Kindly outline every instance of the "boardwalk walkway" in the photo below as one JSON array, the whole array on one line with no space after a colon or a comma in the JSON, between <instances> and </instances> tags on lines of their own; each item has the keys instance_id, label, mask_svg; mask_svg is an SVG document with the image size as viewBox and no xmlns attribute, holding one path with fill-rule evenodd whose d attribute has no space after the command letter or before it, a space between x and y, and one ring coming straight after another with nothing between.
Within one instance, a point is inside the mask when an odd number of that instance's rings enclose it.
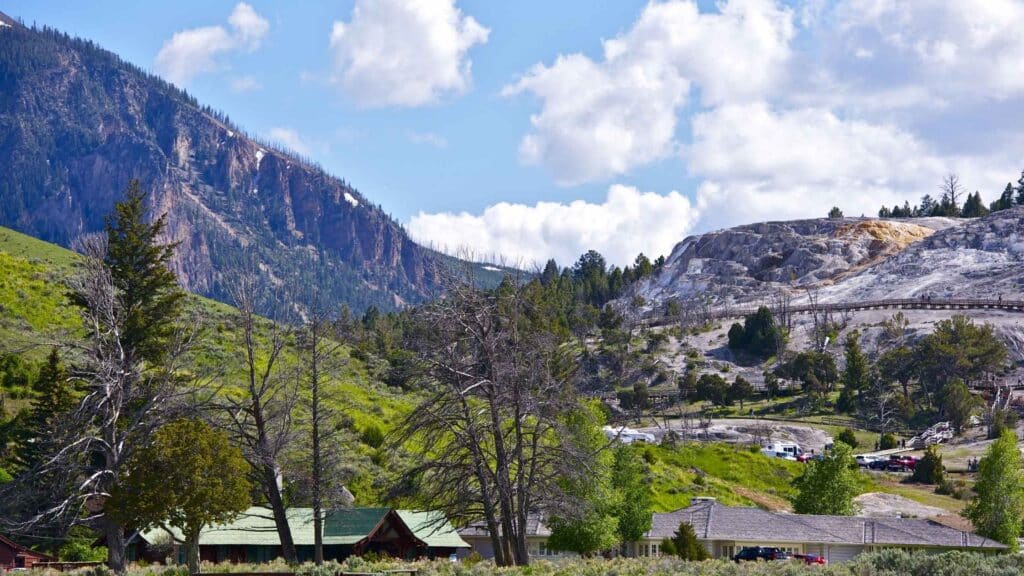
<instances>
[{"instance_id":1,"label":"boardwalk walkway","mask_svg":"<svg viewBox=\"0 0 1024 576\"><path fill-rule=\"evenodd\" d=\"M974 310L985 309L1024 313L1024 300L977 299L903 298L901 299L883 299L853 302L806 304L789 305L785 310L786 313L798 315L816 313L829 313L884 309L949 310ZM704 317L708 320L718 320L745 317L756 312L757 307L723 307L711 311ZM661 326L673 323L675 318L662 317L645 321L648 326Z\"/></svg>"}]
</instances>

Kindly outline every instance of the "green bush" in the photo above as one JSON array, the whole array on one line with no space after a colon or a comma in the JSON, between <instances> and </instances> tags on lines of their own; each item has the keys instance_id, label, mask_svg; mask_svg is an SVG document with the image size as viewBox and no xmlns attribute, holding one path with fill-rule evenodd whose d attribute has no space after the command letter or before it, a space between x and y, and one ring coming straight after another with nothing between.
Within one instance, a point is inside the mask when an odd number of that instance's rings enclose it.
<instances>
[{"instance_id":1,"label":"green bush","mask_svg":"<svg viewBox=\"0 0 1024 576\"><path fill-rule=\"evenodd\" d=\"M941 455L937 452L937 447L933 445L928 447L923 456L917 463L911 477L911 481L927 484L936 484L942 486L945 482L944 468Z\"/></svg>"},{"instance_id":2,"label":"green bush","mask_svg":"<svg viewBox=\"0 0 1024 576\"><path fill-rule=\"evenodd\" d=\"M898 442L894 434L890 433L886 433L881 435L879 442L879 450L886 450L895 448L898 446Z\"/></svg>"},{"instance_id":3,"label":"green bush","mask_svg":"<svg viewBox=\"0 0 1024 576\"><path fill-rule=\"evenodd\" d=\"M855 432L850 427L845 428L837 435L836 440L842 442L846 444L852 448L857 448L859 444Z\"/></svg>"}]
</instances>

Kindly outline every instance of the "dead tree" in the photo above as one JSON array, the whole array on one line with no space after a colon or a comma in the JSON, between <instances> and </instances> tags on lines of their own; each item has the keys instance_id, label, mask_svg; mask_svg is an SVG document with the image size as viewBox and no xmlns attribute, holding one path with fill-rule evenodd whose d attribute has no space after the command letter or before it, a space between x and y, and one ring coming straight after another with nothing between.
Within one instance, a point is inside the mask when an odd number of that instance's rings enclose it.
<instances>
[{"instance_id":1,"label":"dead tree","mask_svg":"<svg viewBox=\"0 0 1024 576\"><path fill-rule=\"evenodd\" d=\"M239 275L230 289L236 312L235 324L240 333L245 365L245 378L240 387L240 394L224 394L220 400L220 423L242 448L246 458L252 466L254 484L260 487L273 518L285 561L297 562L296 550L288 521L284 500L280 466L282 454L292 438L292 413L298 402L298 394L293 367L282 366L282 353L292 339L293 330L280 322L260 318L256 312L264 304L272 310L280 298L271 297L269 288L258 276L253 267Z\"/></svg>"},{"instance_id":2,"label":"dead tree","mask_svg":"<svg viewBox=\"0 0 1024 576\"><path fill-rule=\"evenodd\" d=\"M323 533L324 511L331 506L352 504L343 484L339 435L340 431L333 423L337 421L338 415L323 403L330 385L337 380L344 363L340 356L341 346L340 341L332 331L333 324L326 312L319 290L314 289L306 315L306 320L298 335L298 346L302 363L301 380L304 384L301 396L302 412L308 426L309 451L304 484L313 510L314 540L314 562L318 565L323 564Z\"/></svg>"},{"instance_id":3,"label":"dead tree","mask_svg":"<svg viewBox=\"0 0 1024 576\"><path fill-rule=\"evenodd\" d=\"M881 435L893 429L894 424L897 420L898 410L897 393L892 384L887 378L876 373L871 376L869 388L861 396L861 418L867 429L876 431Z\"/></svg>"},{"instance_id":4,"label":"dead tree","mask_svg":"<svg viewBox=\"0 0 1024 576\"><path fill-rule=\"evenodd\" d=\"M944 177L942 182L939 186L942 203L947 205L953 211L947 216L960 216L960 204L959 199L963 194L965 190L959 178L958 174L951 172Z\"/></svg>"},{"instance_id":5,"label":"dead tree","mask_svg":"<svg viewBox=\"0 0 1024 576\"><path fill-rule=\"evenodd\" d=\"M79 308L87 337L79 343L65 343L65 356L79 359L71 368L71 377L83 395L75 410L61 419L48 443L53 447L35 466L5 486L4 501L31 499L32 509L22 517L3 516L9 530L17 532L37 531L44 527L86 525L100 532L107 548L109 567L120 575L127 567L126 528L104 512L103 504L122 479L127 461L138 448L148 443L154 432L167 421L184 415L190 408L195 389L183 385L184 359L195 331L179 322L167 339L161 339L159 353L161 362L146 362L125 336L128 312L110 270L104 263L106 243L102 237L91 237L82 244L82 271L70 281L70 289Z\"/></svg>"},{"instance_id":6,"label":"dead tree","mask_svg":"<svg viewBox=\"0 0 1024 576\"><path fill-rule=\"evenodd\" d=\"M536 513L570 517L578 501L566 488L592 477L594 452L580 440L572 415L583 413L571 382L576 361L552 334L530 322L536 313L519 282L509 281L494 291L477 291L468 277L449 284L446 298L416 311L412 337L428 372L424 385L425 399L404 419L391 439L392 449L408 448L417 463L405 471L392 494L440 511L459 525L480 521L489 532L497 565L527 565L527 517Z\"/></svg>"}]
</instances>

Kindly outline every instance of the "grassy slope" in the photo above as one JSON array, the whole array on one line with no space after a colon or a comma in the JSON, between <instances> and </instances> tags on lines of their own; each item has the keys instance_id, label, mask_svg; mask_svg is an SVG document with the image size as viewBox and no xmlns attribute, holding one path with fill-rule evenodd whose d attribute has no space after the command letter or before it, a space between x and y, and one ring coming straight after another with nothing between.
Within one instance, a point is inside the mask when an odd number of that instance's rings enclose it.
<instances>
[{"instance_id":1,"label":"grassy slope","mask_svg":"<svg viewBox=\"0 0 1024 576\"><path fill-rule=\"evenodd\" d=\"M77 257L73 252L0 227L0 353L16 351L38 359L45 355L49 343L82 337L81 326L77 312L68 301L64 282L74 271ZM328 385L327 402L346 424L343 436L349 466L355 474L348 484L361 503L376 504L383 488L377 480L385 474L372 460L376 450L359 442L359 433L370 426L376 426L387 432L412 405L412 399L393 391L371 378L363 364L349 357L349 349L342 347L338 353L338 378ZM188 313L202 319L202 328L193 353L198 371L213 373L228 391L244 383L245 368L240 350L240 335L232 326L233 307L201 297L189 296ZM295 349L289 346L283 355L281 364L287 369L298 362ZM25 402L9 401L7 407L15 411ZM270 323L266 323L261 327L265 333Z\"/></svg>"},{"instance_id":2,"label":"grassy slope","mask_svg":"<svg viewBox=\"0 0 1024 576\"><path fill-rule=\"evenodd\" d=\"M710 494L726 504L751 505L784 510L792 493L791 481L799 474L803 466L728 446L693 444L676 448L649 446L644 449L649 451L656 510L667 511L687 505L693 496ZM77 313L67 300L62 280L73 274L77 255L64 249L0 227L0 353L81 334ZM370 426L377 426L386 432L411 408L416 398L391 390L373 379L360 361L348 358L347 348L338 352L342 366L337 380L330 385L329 404L347 419L346 454L355 475L348 484L362 504L376 504L387 483L387 473L372 462L377 458L376 450L358 441L358 433ZM189 309L203 318L204 327L195 353L197 366L218 370L219 377L229 388L242 384L244 373L238 333L231 327L232 307L194 295L189 300ZM898 493L932 505L940 505L934 495L904 487L878 486L866 478L863 491L878 490ZM283 359L287 366L296 362L295 351L289 347ZM40 358L47 349L43 346L27 348L29 354ZM948 498L947 508L959 502Z\"/></svg>"},{"instance_id":3,"label":"grassy slope","mask_svg":"<svg viewBox=\"0 0 1024 576\"><path fill-rule=\"evenodd\" d=\"M652 488L655 494L654 507L656 511L671 511L688 505L693 496L713 496L725 505L754 505L771 509L788 509L788 497L794 494L791 483L803 468L802 464L769 458L761 454L724 444L701 444L692 443L675 447L646 446L652 477Z\"/></svg>"}]
</instances>

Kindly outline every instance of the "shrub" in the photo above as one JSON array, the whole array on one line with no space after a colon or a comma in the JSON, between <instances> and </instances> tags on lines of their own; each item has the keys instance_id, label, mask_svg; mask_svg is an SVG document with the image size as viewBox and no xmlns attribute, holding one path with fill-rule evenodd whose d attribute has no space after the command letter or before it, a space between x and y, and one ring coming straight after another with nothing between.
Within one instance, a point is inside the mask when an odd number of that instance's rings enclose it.
<instances>
[{"instance_id":1,"label":"shrub","mask_svg":"<svg viewBox=\"0 0 1024 576\"><path fill-rule=\"evenodd\" d=\"M858 441L855 432L850 427L845 428L837 435L836 440L842 442L846 444L852 448L858 448Z\"/></svg>"},{"instance_id":2,"label":"shrub","mask_svg":"<svg viewBox=\"0 0 1024 576\"><path fill-rule=\"evenodd\" d=\"M935 445L928 447L920 461L918 461L911 477L911 481L929 484L936 484L941 485L945 483L944 469L941 456L938 452Z\"/></svg>"},{"instance_id":3,"label":"shrub","mask_svg":"<svg viewBox=\"0 0 1024 576\"><path fill-rule=\"evenodd\" d=\"M668 556L676 556L678 553L673 539L667 537L662 540L660 544L660 550L663 555Z\"/></svg>"},{"instance_id":4,"label":"shrub","mask_svg":"<svg viewBox=\"0 0 1024 576\"><path fill-rule=\"evenodd\" d=\"M363 431L361 437L361 441L365 444L373 448L379 448L384 442L384 434L378 426L374 425L368 425Z\"/></svg>"},{"instance_id":5,"label":"shrub","mask_svg":"<svg viewBox=\"0 0 1024 576\"><path fill-rule=\"evenodd\" d=\"M894 434L890 433L886 433L881 435L879 442L879 449L884 450L896 448L898 444L897 440Z\"/></svg>"}]
</instances>

